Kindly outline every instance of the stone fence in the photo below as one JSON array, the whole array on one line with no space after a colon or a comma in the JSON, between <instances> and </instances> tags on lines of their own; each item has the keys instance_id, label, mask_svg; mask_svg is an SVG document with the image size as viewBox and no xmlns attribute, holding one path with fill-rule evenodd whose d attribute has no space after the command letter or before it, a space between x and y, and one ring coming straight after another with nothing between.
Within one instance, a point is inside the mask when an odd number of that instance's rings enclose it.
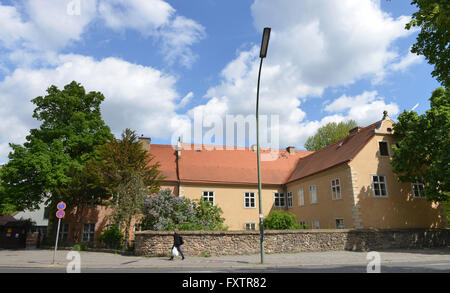
<instances>
[{"instance_id":1,"label":"stone fence","mask_svg":"<svg viewBox=\"0 0 450 293\"><path fill-rule=\"evenodd\" d=\"M416 248L449 247L450 241L450 229L342 229L328 230L323 229L319 230L268 230L264 232L265 253L286 253L312 251L340 251L344 250L361 251L366 251L403 248L408 249ZM210 255L212 256L258 254L260 250L260 240L259 231L179 231L185 243L182 248L185 255L192 256ZM173 241L173 232L144 231L135 233L135 255L169 256Z\"/></svg>"}]
</instances>

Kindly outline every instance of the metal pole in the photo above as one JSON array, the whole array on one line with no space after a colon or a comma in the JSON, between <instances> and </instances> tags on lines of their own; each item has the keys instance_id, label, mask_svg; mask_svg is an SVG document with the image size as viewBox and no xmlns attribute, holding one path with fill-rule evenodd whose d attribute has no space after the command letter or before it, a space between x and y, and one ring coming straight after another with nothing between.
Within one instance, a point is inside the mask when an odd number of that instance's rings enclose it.
<instances>
[{"instance_id":1,"label":"metal pole","mask_svg":"<svg viewBox=\"0 0 450 293\"><path fill-rule=\"evenodd\" d=\"M259 96L260 78L263 60L263 58L261 58L258 77L257 93L256 110L256 118L257 140L257 162L258 184L258 190L259 210L259 214L260 236L260 242L261 260L261 264L265 263L264 262L264 230L263 223L262 200L261 185L260 162L260 156L259 133Z\"/></svg>"},{"instance_id":2,"label":"metal pole","mask_svg":"<svg viewBox=\"0 0 450 293\"><path fill-rule=\"evenodd\" d=\"M55 248L54 251L53 260L52 264L56 263L55 262L56 253L57 249L59 234L59 233L61 218L59 218L58 223L57 233L56 238Z\"/></svg>"}]
</instances>

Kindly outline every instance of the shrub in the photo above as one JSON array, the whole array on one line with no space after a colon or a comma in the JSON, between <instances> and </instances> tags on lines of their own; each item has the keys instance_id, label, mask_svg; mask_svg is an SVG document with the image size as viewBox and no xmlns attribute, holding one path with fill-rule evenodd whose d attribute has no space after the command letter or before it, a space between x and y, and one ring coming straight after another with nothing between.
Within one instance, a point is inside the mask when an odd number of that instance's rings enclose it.
<instances>
[{"instance_id":1,"label":"shrub","mask_svg":"<svg viewBox=\"0 0 450 293\"><path fill-rule=\"evenodd\" d=\"M225 230L223 223L225 219L221 217L222 210L218 207L213 205L208 201L201 200L197 201L192 201L188 198L178 197L172 194L170 190L166 189L161 191L156 195L152 196L145 200L144 205L144 217L141 224L142 229L146 229L158 231L169 231L177 228L180 230Z\"/></svg>"},{"instance_id":2,"label":"shrub","mask_svg":"<svg viewBox=\"0 0 450 293\"><path fill-rule=\"evenodd\" d=\"M76 244L73 246L73 250L76 251L86 251L88 249L88 245L84 244Z\"/></svg>"},{"instance_id":3,"label":"shrub","mask_svg":"<svg viewBox=\"0 0 450 293\"><path fill-rule=\"evenodd\" d=\"M296 229L300 229L303 228L299 225L297 223L295 214L291 213L292 212L278 211L272 211L264 220L264 229L283 230Z\"/></svg>"},{"instance_id":4,"label":"shrub","mask_svg":"<svg viewBox=\"0 0 450 293\"><path fill-rule=\"evenodd\" d=\"M100 242L105 244L107 248L115 249L119 249L121 246L122 241L124 237L124 235L120 230L118 226L119 225L113 225L104 230L101 234L98 239Z\"/></svg>"}]
</instances>

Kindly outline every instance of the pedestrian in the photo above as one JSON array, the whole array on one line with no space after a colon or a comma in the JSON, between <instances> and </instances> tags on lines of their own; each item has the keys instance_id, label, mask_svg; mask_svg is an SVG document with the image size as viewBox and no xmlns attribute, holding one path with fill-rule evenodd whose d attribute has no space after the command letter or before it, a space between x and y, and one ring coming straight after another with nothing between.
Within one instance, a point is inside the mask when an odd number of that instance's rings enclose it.
<instances>
[{"instance_id":1,"label":"pedestrian","mask_svg":"<svg viewBox=\"0 0 450 293\"><path fill-rule=\"evenodd\" d=\"M174 247L175 248L176 248L182 257L182 260L186 259L185 258L183 253L181 249L181 245L184 244L183 238L178 234L179 232L179 230L178 229L174 229L174 242L172 247L171 256L170 260L173 260L174 256L172 252Z\"/></svg>"}]
</instances>

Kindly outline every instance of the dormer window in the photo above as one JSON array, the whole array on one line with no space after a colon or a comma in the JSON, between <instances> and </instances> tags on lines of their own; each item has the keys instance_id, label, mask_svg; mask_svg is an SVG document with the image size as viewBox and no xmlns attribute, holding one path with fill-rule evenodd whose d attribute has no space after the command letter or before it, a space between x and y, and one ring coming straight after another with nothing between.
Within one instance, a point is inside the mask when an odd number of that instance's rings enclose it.
<instances>
[{"instance_id":1,"label":"dormer window","mask_svg":"<svg viewBox=\"0 0 450 293\"><path fill-rule=\"evenodd\" d=\"M385 141L380 141L379 144L379 152L381 156L389 156L388 143Z\"/></svg>"}]
</instances>

